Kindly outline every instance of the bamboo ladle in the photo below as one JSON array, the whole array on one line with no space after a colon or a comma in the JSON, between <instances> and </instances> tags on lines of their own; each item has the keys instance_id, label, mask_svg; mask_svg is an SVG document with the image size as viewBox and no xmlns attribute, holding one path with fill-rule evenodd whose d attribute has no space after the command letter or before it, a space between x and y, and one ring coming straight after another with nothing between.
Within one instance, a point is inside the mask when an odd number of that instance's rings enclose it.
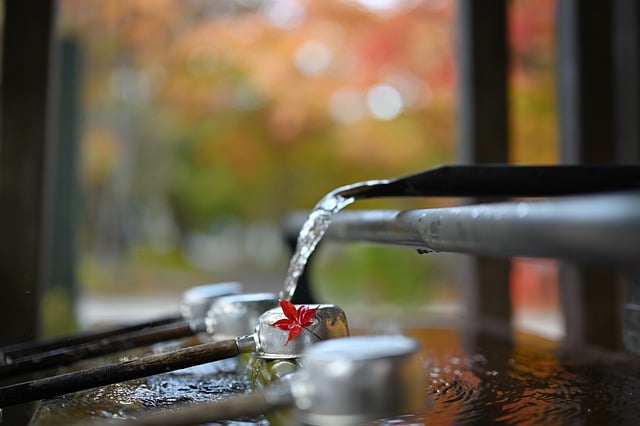
<instances>
[{"instance_id":1,"label":"bamboo ladle","mask_svg":"<svg viewBox=\"0 0 640 426\"><path fill-rule=\"evenodd\" d=\"M298 337L286 344L287 332L272 326L275 321L285 318L281 308L270 309L260 316L254 333L230 339L202 344L162 354L152 355L128 361L106 365L41 379L0 387L0 407L4 407L129 380L141 378L233 357L243 353L252 353L257 357L268 359L298 358L306 347L321 340L347 336L349 332L345 312L333 305L319 305L312 322Z\"/></svg>"},{"instance_id":2,"label":"bamboo ladle","mask_svg":"<svg viewBox=\"0 0 640 426\"><path fill-rule=\"evenodd\" d=\"M153 321L91 334L80 334L45 342L32 342L30 344L16 345L2 349L6 363L0 365L0 379L60 366L69 365L81 360L166 341L189 337L206 330L205 317L212 302L218 298L240 292L242 287L239 283L229 282L194 287L184 292L180 304L180 316L174 316L161 321Z\"/></svg>"}]
</instances>

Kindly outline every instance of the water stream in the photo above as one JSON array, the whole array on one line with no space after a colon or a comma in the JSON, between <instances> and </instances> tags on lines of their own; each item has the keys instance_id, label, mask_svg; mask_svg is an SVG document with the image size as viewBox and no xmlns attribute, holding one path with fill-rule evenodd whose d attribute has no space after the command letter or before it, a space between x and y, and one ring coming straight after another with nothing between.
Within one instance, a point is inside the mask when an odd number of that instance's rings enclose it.
<instances>
[{"instance_id":1,"label":"water stream","mask_svg":"<svg viewBox=\"0 0 640 426\"><path fill-rule=\"evenodd\" d=\"M284 283L284 287L280 294L280 298L289 301L295 292L298 281L303 272L309 258L322 238L331 223L333 216L352 203L362 194L374 186L384 185L391 181L385 180L373 180L340 187L328 193L316 204L299 232L295 251L291 259ZM342 196L347 192L349 196Z\"/></svg>"}]
</instances>

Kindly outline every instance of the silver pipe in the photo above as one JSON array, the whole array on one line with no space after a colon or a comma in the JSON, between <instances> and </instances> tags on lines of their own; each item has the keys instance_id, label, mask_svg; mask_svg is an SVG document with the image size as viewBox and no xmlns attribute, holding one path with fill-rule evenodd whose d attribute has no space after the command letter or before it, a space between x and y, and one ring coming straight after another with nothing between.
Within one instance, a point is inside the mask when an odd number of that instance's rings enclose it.
<instances>
[{"instance_id":1,"label":"silver pipe","mask_svg":"<svg viewBox=\"0 0 640 426\"><path fill-rule=\"evenodd\" d=\"M569 259L573 260L636 266L640 265L640 192L629 192L529 201L515 201L454 207L400 211L376 210L344 211L335 216L325 236L326 239L369 242L414 247L431 252L450 252L502 257L533 257ZM290 215L285 222L285 231L288 235L300 229L306 215L300 212Z\"/></svg>"}]
</instances>

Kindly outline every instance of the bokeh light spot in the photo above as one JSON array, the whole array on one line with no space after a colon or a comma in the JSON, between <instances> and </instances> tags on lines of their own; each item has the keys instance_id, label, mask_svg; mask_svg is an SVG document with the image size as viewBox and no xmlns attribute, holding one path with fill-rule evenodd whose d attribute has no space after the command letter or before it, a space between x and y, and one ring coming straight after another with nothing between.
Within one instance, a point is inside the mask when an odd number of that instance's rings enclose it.
<instances>
[{"instance_id":1,"label":"bokeh light spot","mask_svg":"<svg viewBox=\"0 0 640 426\"><path fill-rule=\"evenodd\" d=\"M329 110L332 117L339 122L346 124L355 122L363 118L366 112L366 104L364 94L358 89L350 87L344 87L334 92L330 98L329 103Z\"/></svg>"},{"instance_id":2,"label":"bokeh light spot","mask_svg":"<svg viewBox=\"0 0 640 426\"><path fill-rule=\"evenodd\" d=\"M367 92L367 105L372 116L381 120L392 120L402 113L404 106L402 98L399 92L393 86L381 84L373 87Z\"/></svg>"},{"instance_id":3,"label":"bokeh light spot","mask_svg":"<svg viewBox=\"0 0 640 426\"><path fill-rule=\"evenodd\" d=\"M332 58L332 52L326 44L316 41L311 40L304 43L296 52L294 58L294 62L297 68L303 73L311 75L318 74L327 69L331 62Z\"/></svg>"},{"instance_id":4,"label":"bokeh light spot","mask_svg":"<svg viewBox=\"0 0 640 426\"><path fill-rule=\"evenodd\" d=\"M302 21L305 15L304 7L298 0L275 0L266 4L265 11L266 15L273 26L284 29L291 29L297 27Z\"/></svg>"}]
</instances>

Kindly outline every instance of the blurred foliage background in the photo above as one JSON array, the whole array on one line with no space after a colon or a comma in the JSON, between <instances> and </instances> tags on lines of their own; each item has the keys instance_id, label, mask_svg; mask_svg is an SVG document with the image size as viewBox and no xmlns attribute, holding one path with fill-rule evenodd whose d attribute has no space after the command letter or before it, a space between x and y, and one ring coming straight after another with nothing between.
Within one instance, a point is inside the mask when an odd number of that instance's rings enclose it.
<instances>
[{"instance_id":1,"label":"blurred foliage background","mask_svg":"<svg viewBox=\"0 0 640 426\"><path fill-rule=\"evenodd\" d=\"M289 210L311 208L328 190L351 182L397 176L455 161L455 41L455 1L451 0L97 0L60 0L59 35L77 41L82 52L82 116L80 181L81 203L79 278L82 291L100 293L149 294L155 292L178 292L193 285L229 279L247 282L250 288L278 291L290 256L280 236L280 221ZM518 163L550 163L556 161L553 86L553 0L513 0L510 4L510 36L512 52L512 161ZM345 303L424 302L456 296L450 285L452 263L447 257L419 256L411 250L349 246L324 248L314 270L320 295ZM363 201L358 207L410 208L440 205L451 200L394 200Z\"/></svg>"}]
</instances>

